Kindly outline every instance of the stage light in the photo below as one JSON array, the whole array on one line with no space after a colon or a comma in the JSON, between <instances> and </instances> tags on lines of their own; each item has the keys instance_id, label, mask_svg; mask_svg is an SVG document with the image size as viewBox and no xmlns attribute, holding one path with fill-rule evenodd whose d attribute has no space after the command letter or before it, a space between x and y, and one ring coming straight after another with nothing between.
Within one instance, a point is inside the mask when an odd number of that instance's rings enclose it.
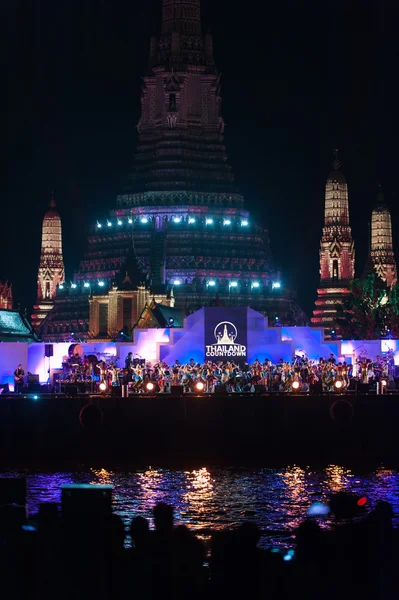
<instances>
[{"instance_id":1,"label":"stage light","mask_svg":"<svg viewBox=\"0 0 399 600\"><path fill-rule=\"evenodd\" d=\"M140 220L141 223L144 224L148 223L148 218L146 217L142 217Z\"/></svg>"},{"instance_id":2,"label":"stage light","mask_svg":"<svg viewBox=\"0 0 399 600\"><path fill-rule=\"evenodd\" d=\"M77 284L73 283L71 284L71 288L76 289L77 288Z\"/></svg>"},{"instance_id":3,"label":"stage light","mask_svg":"<svg viewBox=\"0 0 399 600\"><path fill-rule=\"evenodd\" d=\"M87 282L85 282L84 285L85 288L89 288L90 286L91 285Z\"/></svg>"},{"instance_id":4,"label":"stage light","mask_svg":"<svg viewBox=\"0 0 399 600\"><path fill-rule=\"evenodd\" d=\"M213 219L209 218L207 218L206 221L206 225L212 225L213 223Z\"/></svg>"},{"instance_id":5,"label":"stage light","mask_svg":"<svg viewBox=\"0 0 399 600\"><path fill-rule=\"evenodd\" d=\"M283 558L284 561L291 561L293 557L289 554L286 554Z\"/></svg>"},{"instance_id":6,"label":"stage light","mask_svg":"<svg viewBox=\"0 0 399 600\"><path fill-rule=\"evenodd\" d=\"M173 220L173 222L177 224L181 223L182 220L181 217L174 217Z\"/></svg>"},{"instance_id":7,"label":"stage light","mask_svg":"<svg viewBox=\"0 0 399 600\"><path fill-rule=\"evenodd\" d=\"M362 497L357 501L357 505L360 507L365 506L367 503L367 497Z\"/></svg>"},{"instance_id":8,"label":"stage light","mask_svg":"<svg viewBox=\"0 0 399 600\"><path fill-rule=\"evenodd\" d=\"M176 279L177 280L174 280L173 284L177 286L181 284L181 281Z\"/></svg>"},{"instance_id":9,"label":"stage light","mask_svg":"<svg viewBox=\"0 0 399 600\"><path fill-rule=\"evenodd\" d=\"M298 391L299 390L301 386L300 387L300 382L298 381L294 381L292 384L292 389L296 391Z\"/></svg>"},{"instance_id":10,"label":"stage light","mask_svg":"<svg viewBox=\"0 0 399 600\"><path fill-rule=\"evenodd\" d=\"M223 221L223 225L227 226L231 225L231 220L227 219Z\"/></svg>"},{"instance_id":11,"label":"stage light","mask_svg":"<svg viewBox=\"0 0 399 600\"><path fill-rule=\"evenodd\" d=\"M100 287L104 287L105 283L103 281L99 281L98 284Z\"/></svg>"},{"instance_id":12,"label":"stage light","mask_svg":"<svg viewBox=\"0 0 399 600\"><path fill-rule=\"evenodd\" d=\"M107 388L107 384L105 382L101 382L99 385L99 389L101 392L105 392Z\"/></svg>"},{"instance_id":13,"label":"stage light","mask_svg":"<svg viewBox=\"0 0 399 600\"><path fill-rule=\"evenodd\" d=\"M129 225L130 224L134 223L133 222L133 221L130 217L128 220Z\"/></svg>"},{"instance_id":14,"label":"stage light","mask_svg":"<svg viewBox=\"0 0 399 600\"><path fill-rule=\"evenodd\" d=\"M244 227L248 226L248 221L246 220L242 220L241 222L241 226Z\"/></svg>"},{"instance_id":15,"label":"stage light","mask_svg":"<svg viewBox=\"0 0 399 600\"><path fill-rule=\"evenodd\" d=\"M36 395L34 395L33 398L34 400L38 400L38 396Z\"/></svg>"},{"instance_id":16,"label":"stage light","mask_svg":"<svg viewBox=\"0 0 399 600\"><path fill-rule=\"evenodd\" d=\"M281 287L281 283L279 282L273 282L272 285L272 289L280 289Z\"/></svg>"},{"instance_id":17,"label":"stage light","mask_svg":"<svg viewBox=\"0 0 399 600\"><path fill-rule=\"evenodd\" d=\"M169 325L173 326L174 324L174 318L170 317L172 318L169 318Z\"/></svg>"},{"instance_id":18,"label":"stage light","mask_svg":"<svg viewBox=\"0 0 399 600\"><path fill-rule=\"evenodd\" d=\"M335 388L338 390L342 389L343 385L343 382L340 380L336 380L334 384Z\"/></svg>"},{"instance_id":19,"label":"stage light","mask_svg":"<svg viewBox=\"0 0 399 600\"><path fill-rule=\"evenodd\" d=\"M203 391L205 386L203 382L201 381L200 381L196 383L196 387L195 385L197 391L201 392Z\"/></svg>"},{"instance_id":20,"label":"stage light","mask_svg":"<svg viewBox=\"0 0 399 600\"><path fill-rule=\"evenodd\" d=\"M229 283L229 286L235 288L239 285L238 284L236 281L233 281Z\"/></svg>"},{"instance_id":21,"label":"stage light","mask_svg":"<svg viewBox=\"0 0 399 600\"><path fill-rule=\"evenodd\" d=\"M150 392L153 391L155 386L154 385L152 382L148 382L146 385L146 390Z\"/></svg>"},{"instance_id":22,"label":"stage light","mask_svg":"<svg viewBox=\"0 0 399 600\"><path fill-rule=\"evenodd\" d=\"M217 283L213 280L211 280L207 282L207 285L211 287L214 287L216 284Z\"/></svg>"},{"instance_id":23,"label":"stage light","mask_svg":"<svg viewBox=\"0 0 399 600\"><path fill-rule=\"evenodd\" d=\"M259 288L260 286L259 282L252 282L251 287L254 288Z\"/></svg>"},{"instance_id":24,"label":"stage light","mask_svg":"<svg viewBox=\"0 0 399 600\"><path fill-rule=\"evenodd\" d=\"M98 222L97 223L97 228L101 228L102 226L102 224Z\"/></svg>"},{"instance_id":25,"label":"stage light","mask_svg":"<svg viewBox=\"0 0 399 600\"><path fill-rule=\"evenodd\" d=\"M123 224L121 220L118 219L117 223L119 227L120 226Z\"/></svg>"},{"instance_id":26,"label":"stage light","mask_svg":"<svg viewBox=\"0 0 399 600\"><path fill-rule=\"evenodd\" d=\"M112 223L109 221L107 221L107 226L110 227L112 226Z\"/></svg>"},{"instance_id":27,"label":"stage light","mask_svg":"<svg viewBox=\"0 0 399 600\"><path fill-rule=\"evenodd\" d=\"M330 507L320 502L314 502L307 510L307 516L321 516L326 515L330 513Z\"/></svg>"},{"instance_id":28,"label":"stage light","mask_svg":"<svg viewBox=\"0 0 399 600\"><path fill-rule=\"evenodd\" d=\"M189 225L190 224L194 224L196 221L196 219L192 217L191 216L188 220Z\"/></svg>"}]
</instances>

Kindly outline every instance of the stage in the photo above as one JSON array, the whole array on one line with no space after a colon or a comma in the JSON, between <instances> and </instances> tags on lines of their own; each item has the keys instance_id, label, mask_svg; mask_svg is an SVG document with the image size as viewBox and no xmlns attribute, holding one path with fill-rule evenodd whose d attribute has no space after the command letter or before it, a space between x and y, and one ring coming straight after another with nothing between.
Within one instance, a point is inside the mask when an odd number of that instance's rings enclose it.
<instances>
[{"instance_id":1,"label":"stage","mask_svg":"<svg viewBox=\"0 0 399 600\"><path fill-rule=\"evenodd\" d=\"M399 422L399 392L382 395L345 394L315 396L304 394L185 394L181 395L163 394L153 395L139 394L125 398L102 395L69 397L49 394L0 395L0 451L3 464L23 462L43 465L65 461L96 461L100 464L158 465L176 463L183 460L192 464L239 464L272 460L301 461L328 461L352 459L383 460L399 457L397 426Z\"/></svg>"}]
</instances>

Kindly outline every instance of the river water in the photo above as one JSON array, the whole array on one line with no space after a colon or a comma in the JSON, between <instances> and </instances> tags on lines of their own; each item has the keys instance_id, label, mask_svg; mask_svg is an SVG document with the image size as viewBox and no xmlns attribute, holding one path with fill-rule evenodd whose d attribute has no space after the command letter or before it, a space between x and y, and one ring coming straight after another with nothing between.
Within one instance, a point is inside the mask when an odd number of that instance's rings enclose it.
<instances>
[{"instance_id":1,"label":"river water","mask_svg":"<svg viewBox=\"0 0 399 600\"><path fill-rule=\"evenodd\" d=\"M151 520L152 510L156 502L163 501L175 506L176 523L186 524L205 540L209 537L212 531L234 526L245 520L255 521L262 530L261 545L266 548L273 546L289 547L293 542L293 531L305 516L307 508L316 501L325 501L331 492L347 490L368 498L367 507L372 508L378 500L387 500L393 505L395 526L399 525L399 472L381 467L371 472L361 474L338 465L331 465L323 469L316 469L293 466L277 469L252 469L202 468L191 471L185 471L150 468L130 472L92 469L75 472L36 472L13 471L0 473L1 477L25 476L27 480L27 501L29 514L33 516L41 502L60 502L61 496L60 488L62 484L81 483L113 484L113 511L120 515L127 527L133 516L141 515ZM324 517L323 526L330 526L329 517Z\"/></svg>"}]
</instances>

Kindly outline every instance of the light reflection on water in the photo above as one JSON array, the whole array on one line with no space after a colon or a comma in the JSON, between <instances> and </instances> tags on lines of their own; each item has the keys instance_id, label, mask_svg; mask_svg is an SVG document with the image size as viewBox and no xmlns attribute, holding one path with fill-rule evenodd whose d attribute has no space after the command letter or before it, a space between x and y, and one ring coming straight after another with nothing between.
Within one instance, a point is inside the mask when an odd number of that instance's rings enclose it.
<instances>
[{"instance_id":1,"label":"light reflection on water","mask_svg":"<svg viewBox=\"0 0 399 600\"><path fill-rule=\"evenodd\" d=\"M150 467L146 470L129 472L109 471L105 469L76 472L3 472L0 476L12 476L25 475L27 479L29 515L36 513L40 502L60 502L60 486L69 483L83 483L112 484L114 488L113 497L114 511L121 516L127 528L133 516L141 515L149 519L152 527L152 510L157 502L164 501L175 506L176 522L186 524L205 538L214 530L234 526L245 520L256 521L264 533L262 546L291 544L293 531L304 517L307 509L313 502L326 500L331 492L345 490L368 496L370 508L379 500L387 500L393 505L395 525L399 525L399 472L381 468L376 471L360 475L339 465L331 465L322 470L293 466L282 469L265 469L259 470L203 468L192 471L169 470ZM326 518L325 527L330 524Z\"/></svg>"}]
</instances>

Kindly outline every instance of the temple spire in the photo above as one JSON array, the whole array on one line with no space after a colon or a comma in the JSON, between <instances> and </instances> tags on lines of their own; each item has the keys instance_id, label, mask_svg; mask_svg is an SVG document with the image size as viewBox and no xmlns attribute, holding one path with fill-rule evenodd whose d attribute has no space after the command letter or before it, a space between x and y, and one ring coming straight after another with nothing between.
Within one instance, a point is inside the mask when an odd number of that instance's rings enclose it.
<instances>
[{"instance_id":1,"label":"temple spire","mask_svg":"<svg viewBox=\"0 0 399 600\"><path fill-rule=\"evenodd\" d=\"M55 193L53 189L51 193L51 198L49 204L50 208L54 209L56 205L55 198Z\"/></svg>"},{"instance_id":2,"label":"temple spire","mask_svg":"<svg viewBox=\"0 0 399 600\"><path fill-rule=\"evenodd\" d=\"M335 171L336 171L342 167L341 163L339 159L339 151L338 149L334 149L333 154L334 154L333 169Z\"/></svg>"},{"instance_id":3,"label":"temple spire","mask_svg":"<svg viewBox=\"0 0 399 600\"><path fill-rule=\"evenodd\" d=\"M201 36L201 23L200 0L163 0L162 25L161 36L171 36L174 32L182 35L197 36Z\"/></svg>"}]
</instances>

